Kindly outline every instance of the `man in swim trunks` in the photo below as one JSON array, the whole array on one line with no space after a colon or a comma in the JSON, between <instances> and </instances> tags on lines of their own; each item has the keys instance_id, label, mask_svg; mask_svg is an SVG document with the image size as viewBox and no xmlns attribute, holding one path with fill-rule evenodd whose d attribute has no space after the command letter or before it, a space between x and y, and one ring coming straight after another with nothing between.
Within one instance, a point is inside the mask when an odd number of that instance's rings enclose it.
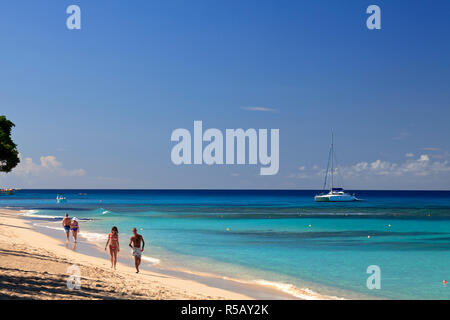
<instances>
[{"instance_id":1,"label":"man in swim trunks","mask_svg":"<svg viewBox=\"0 0 450 320\"><path fill-rule=\"evenodd\" d=\"M64 219L63 217L62 223L64 230L66 234L66 241L69 242L69 238L71 226L71 219L69 217L68 213L66 213Z\"/></svg>"},{"instance_id":2,"label":"man in swim trunks","mask_svg":"<svg viewBox=\"0 0 450 320\"><path fill-rule=\"evenodd\" d=\"M137 233L137 230L138 229L134 228L132 229L133 235L130 239L130 241L129 245L132 249L132 254L134 257L135 261L136 273L139 273L139 266L141 262L141 257L144 250L145 243L143 237ZM142 249L141 246L141 241L142 243Z\"/></svg>"}]
</instances>

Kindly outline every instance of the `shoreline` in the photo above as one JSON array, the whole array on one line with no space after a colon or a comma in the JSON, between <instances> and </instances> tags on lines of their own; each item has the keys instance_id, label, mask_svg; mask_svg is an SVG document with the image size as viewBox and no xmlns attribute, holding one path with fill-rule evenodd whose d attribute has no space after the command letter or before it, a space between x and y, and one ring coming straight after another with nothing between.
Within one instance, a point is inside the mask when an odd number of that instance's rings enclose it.
<instances>
[{"instance_id":1,"label":"shoreline","mask_svg":"<svg viewBox=\"0 0 450 320\"><path fill-rule=\"evenodd\" d=\"M131 258L118 257L117 271L111 271L109 257L95 244L79 239L76 251L71 248L64 246L65 241L59 231L39 230L46 228L33 226L31 219L25 216L28 210L0 209L0 255L7 255L0 260L0 280L5 277L4 273L12 272L9 267L6 271L4 265L11 264L9 255L29 255L30 251L49 257L56 258L55 265L62 264L68 267L70 263L80 265L82 272L82 288L85 281L89 287L92 283L103 279L103 285L119 296L115 298L110 292L106 292L98 299L216 299L239 300L264 299L270 300L277 299L318 299L323 300L340 298L324 296L305 290L301 290L300 294L288 293L274 286L245 282L209 274L202 274L191 271L166 270L149 268L145 266L145 260L141 267L141 273L136 275ZM11 293L4 293L5 289L0 289L0 298L20 298L45 299L50 298L45 294L29 296ZM58 299L82 299L86 297L81 294L77 295L76 289L64 295L52 297ZM108 273L108 283L102 278L95 280L83 277L83 269L87 269L88 275ZM59 285L67 290L66 283L68 275L59 265L59 278L65 278ZM10 245L20 250L13 253L2 250ZM39 278L45 283L48 272L44 271L39 274ZM30 271L21 269L16 271L15 277ZM30 256L30 260L38 260L38 256ZM5 235L11 236L16 240L10 241ZM34 247L39 242L39 248ZM40 261L34 261L38 266Z\"/></svg>"},{"instance_id":2,"label":"shoreline","mask_svg":"<svg viewBox=\"0 0 450 320\"><path fill-rule=\"evenodd\" d=\"M141 272L146 271L158 274L197 282L215 288L226 290L247 297L246 299L265 299L270 300L279 299L283 300L288 299L299 299L290 294L276 289L250 282L245 282L232 278L223 277L215 274L180 268L173 268L171 263L160 264L159 262L155 264L155 260L159 259L143 255L140 267ZM79 236L76 250L81 251L85 254L96 257L100 259L104 259L109 266L109 253L104 251L102 242L87 240L86 236L82 232ZM51 227L35 223L33 226L34 230L63 243L61 234L61 230L56 230ZM131 267L134 273L134 263L130 254L128 254L129 249L126 245L119 253L117 261L117 265L122 264ZM71 248L66 246L67 249L72 250ZM69 243L72 247L73 242ZM86 241L80 240L85 238ZM27 220L31 217L27 216Z\"/></svg>"},{"instance_id":3,"label":"shoreline","mask_svg":"<svg viewBox=\"0 0 450 320\"><path fill-rule=\"evenodd\" d=\"M65 248L64 242L35 231L20 215L21 211L0 209L0 299L148 299L215 299L246 300L252 298L245 295L218 288L211 287L194 281L168 276L144 270L139 274L135 273L134 268L118 262L116 271L112 271L109 266L109 259L103 259ZM81 286L79 290L67 288L67 280L70 275L66 269L72 265L80 266L81 273Z\"/></svg>"},{"instance_id":4,"label":"shoreline","mask_svg":"<svg viewBox=\"0 0 450 320\"><path fill-rule=\"evenodd\" d=\"M252 279L247 279L225 274L197 269L192 266L185 266L179 257L175 260L171 260L166 257L161 261L160 257L148 256L146 252L142 257L142 262L140 269L191 280L215 287L232 291L239 294L243 294L251 298L261 300L344 300L349 298L344 298L344 292L340 295L334 295L333 293L323 294L313 289L309 289L310 287L314 288L314 284L309 284L303 287L298 287L288 282L275 281L257 277ZM39 210L24 210L27 212L22 215L32 222L36 221L33 225L40 232L48 235L56 239L61 239L61 228L54 226L55 222L59 226L61 216L55 221L48 221L47 218L54 219L58 216L39 215ZM85 239L94 247L89 254L102 258L109 259L109 255L105 253L103 247L107 237L107 233L102 233L97 230L88 230L84 229L78 236ZM128 246L125 250L121 250L118 256L118 262L122 262L128 265L132 263L128 254L123 254L128 251ZM194 259L197 257L189 256L183 256L184 259ZM88 224L92 222L87 218L84 223ZM51 226L44 222L51 222ZM347 295L352 294L347 291Z\"/></svg>"}]
</instances>

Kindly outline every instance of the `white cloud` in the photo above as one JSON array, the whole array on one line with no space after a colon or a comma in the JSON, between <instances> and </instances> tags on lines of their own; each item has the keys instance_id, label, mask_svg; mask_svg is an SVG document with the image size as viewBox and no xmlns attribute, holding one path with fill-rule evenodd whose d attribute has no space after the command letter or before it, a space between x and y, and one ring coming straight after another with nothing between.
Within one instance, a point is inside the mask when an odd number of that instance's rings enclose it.
<instances>
[{"instance_id":1,"label":"white cloud","mask_svg":"<svg viewBox=\"0 0 450 320\"><path fill-rule=\"evenodd\" d=\"M254 107L250 106L248 107L242 107L242 109L249 111L268 112L277 112L278 110L276 109L264 107Z\"/></svg>"},{"instance_id":2,"label":"white cloud","mask_svg":"<svg viewBox=\"0 0 450 320\"><path fill-rule=\"evenodd\" d=\"M415 157L414 156L414 154L412 153L406 153L405 156L409 158Z\"/></svg>"},{"instance_id":3,"label":"white cloud","mask_svg":"<svg viewBox=\"0 0 450 320\"><path fill-rule=\"evenodd\" d=\"M40 163L35 163L31 157L29 157L22 159L18 166L12 171L11 175L26 176L39 176L43 175L64 176L84 176L86 173L84 169L75 169L69 170L63 167L62 162L57 161L56 157L51 155L47 156L40 156Z\"/></svg>"},{"instance_id":4,"label":"white cloud","mask_svg":"<svg viewBox=\"0 0 450 320\"><path fill-rule=\"evenodd\" d=\"M311 175L308 171L306 166L299 166L297 170L301 172L292 173L287 176L287 178L292 179L292 178L303 179L307 179L311 177ZM312 170L320 170L317 165L312 166Z\"/></svg>"},{"instance_id":5,"label":"white cloud","mask_svg":"<svg viewBox=\"0 0 450 320\"><path fill-rule=\"evenodd\" d=\"M422 148L422 150L427 151L438 151L442 150L440 148L432 147L426 147Z\"/></svg>"},{"instance_id":6,"label":"white cloud","mask_svg":"<svg viewBox=\"0 0 450 320\"><path fill-rule=\"evenodd\" d=\"M417 176L427 176L429 175L450 172L450 166L448 160L442 161L431 161L429 156L426 154L422 154L416 159L409 159L402 163L394 163L387 161L377 160L370 163L368 162L360 162L354 165L347 167L342 167L341 172L344 176L371 175L377 175L394 176L394 177L410 175Z\"/></svg>"},{"instance_id":7,"label":"white cloud","mask_svg":"<svg viewBox=\"0 0 450 320\"><path fill-rule=\"evenodd\" d=\"M426 154L422 154L417 159L412 159L413 155L408 157L404 162L397 163L393 162L385 161L379 159L371 162L364 161L348 166L341 166L336 169L335 173L341 175L345 178L367 178L379 176L391 177L395 178L402 177L422 177L436 175L441 175L445 173L450 173L450 160L436 161L431 160L430 156ZM316 179L325 175L325 169L314 165L310 170L304 166L298 168L300 172L296 172L288 175L288 178L309 179Z\"/></svg>"},{"instance_id":8,"label":"white cloud","mask_svg":"<svg viewBox=\"0 0 450 320\"><path fill-rule=\"evenodd\" d=\"M407 138L411 135L409 132L403 131L398 134L398 135L393 137L394 140L403 140Z\"/></svg>"},{"instance_id":9,"label":"white cloud","mask_svg":"<svg viewBox=\"0 0 450 320\"><path fill-rule=\"evenodd\" d=\"M306 173L292 173L287 176L287 178L292 179L292 178L299 179L306 179L310 178L310 175Z\"/></svg>"}]
</instances>

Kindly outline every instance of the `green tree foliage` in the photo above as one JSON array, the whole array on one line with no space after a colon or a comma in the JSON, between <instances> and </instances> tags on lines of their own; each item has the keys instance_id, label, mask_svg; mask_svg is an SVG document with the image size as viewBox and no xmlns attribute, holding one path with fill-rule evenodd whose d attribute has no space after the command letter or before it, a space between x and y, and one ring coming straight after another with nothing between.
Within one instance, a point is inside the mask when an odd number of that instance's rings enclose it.
<instances>
[{"instance_id":1,"label":"green tree foliage","mask_svg":"<svg viewBox=\"0 0 450 320\"><path fill-rule=\"evenodd\" d=\"M0 172L10 172L20 161L16 144L12 141L11 136L11 129L15 126L13 122L7 120L5 116L0 116Z\"/></svg>"}]
</instances>

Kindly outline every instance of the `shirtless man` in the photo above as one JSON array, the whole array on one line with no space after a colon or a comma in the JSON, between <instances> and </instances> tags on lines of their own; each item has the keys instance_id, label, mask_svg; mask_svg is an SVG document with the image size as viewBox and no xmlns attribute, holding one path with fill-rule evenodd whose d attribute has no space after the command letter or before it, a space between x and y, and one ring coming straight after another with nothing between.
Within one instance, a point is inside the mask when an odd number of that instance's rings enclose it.
<instances>
[{"instance_id":1,"label":"shirtless man","mask_svg":"<svg viewBox=\"0 0 450 320\"><path fill-rule=\"evenodd\" d=\"M71 219L69 217L68 213L66 213L65 216L62 221L62 225L66 234L66 242L69 242L69 236L71 228Z\"/></svg>"},{"instance_id":2,"label":"shirtless man","mask_svg":"<svg viewBox=\"0 0 450 320\"><path fill-rule=\"evenodd\" d=\"M132 249L132 254L134 257L135 261L136 273L139 273L139 266L141 262L141 257L142 253L144 250L145 243L143 237L137 233L137 230L138 229L134 228L132 229L133 235L130 239L130 241L129 245ZM142 249L141 246L141 241L142 243Z\"/></svg>"}]
</instances>

